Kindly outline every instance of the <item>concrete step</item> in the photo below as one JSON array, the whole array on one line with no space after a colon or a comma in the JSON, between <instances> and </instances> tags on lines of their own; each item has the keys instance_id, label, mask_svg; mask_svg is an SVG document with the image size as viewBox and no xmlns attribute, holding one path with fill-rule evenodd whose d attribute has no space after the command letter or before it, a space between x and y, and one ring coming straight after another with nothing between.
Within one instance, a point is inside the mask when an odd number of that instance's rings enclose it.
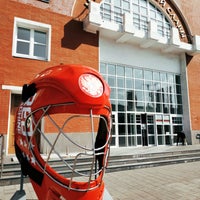
<instances>
[{"instance_id":1,"label":"concrete step","mask_svg":"<svg viewBox=\"0 0 200 200\"><path fill-rule=\"evenodd\" d=\"M154 167L158 166L174 164L190 162L200 161L200 149L193 150L184 150L174 151L162 152L144 153L132 154L132 153L124 155L113 155L109 158L109 162L108 167L106 171L108 173L116 171L128 170L133 169L149 167ZM0 179L0 186L5 185L20 184L21 170L19 163L10 162L4 165L3 175ZM49 162L50 166L56 170L59 173L69 178L71 171L64 164L57 160ZM89 170L89 166L90 162L84 158L80 160L79 164L77 165L77 169L81 172L85 173ZM73 158L66 160L73 167ZM24 182L29 181L27 177Z\"/></svg>"}]
</instances>

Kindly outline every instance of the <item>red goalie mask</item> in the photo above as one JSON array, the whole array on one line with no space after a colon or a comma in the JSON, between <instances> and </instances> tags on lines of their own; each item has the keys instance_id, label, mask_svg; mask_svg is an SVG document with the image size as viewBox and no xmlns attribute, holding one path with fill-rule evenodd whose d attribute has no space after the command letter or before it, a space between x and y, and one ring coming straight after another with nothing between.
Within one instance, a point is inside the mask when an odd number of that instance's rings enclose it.
<instances>
[{"instance_id":1,"label":"red goalie mask","mask_svg":"<svg viewBox=\"0 0 200 200\"><path fill-rule=\"evenodd\" d=\"M35 191L39 199L44 200L58 199L75 200L99 200L103 199L104 191L103 175L108 162L111 124L111 107L109 99L110 91L109 87L100 74L95 70L86 66L76 65L61 65L49 68L40 73L28 84L23 86L22 98L22 102L18 109L16 116L15 133L15 144L16 154L21 166L23 175L28 175Z\"/></svg>"}]
</instances>

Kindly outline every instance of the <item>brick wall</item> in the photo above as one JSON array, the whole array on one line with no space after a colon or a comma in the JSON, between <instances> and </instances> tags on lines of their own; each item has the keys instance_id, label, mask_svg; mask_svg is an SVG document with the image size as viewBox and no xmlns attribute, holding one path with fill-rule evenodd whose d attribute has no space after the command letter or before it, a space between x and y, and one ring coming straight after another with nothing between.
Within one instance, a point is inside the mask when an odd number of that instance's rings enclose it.
<instances>
[{"instance_id":1,"label":"brick wall","mask_svg":"<svg viewBox=\"0 0 200 200\"><path fill-rule=\"evenodd\" d=\"M7 134L8 126L9 110L9 103L10 95L10 91L6 90L0 90L0 106L1 104L0 111L0 134Z\"/></svg>"},{"instance_id":2,"label":"brick wall","mask_svg":"<svg viewBox=\"0 0 200 200\"><path fill-rule=\"evenodd\" d=\"M61 63L67 64L68 63L81 64L98 69L98 34L93 34L83 31L83 25L81 21L75 20L72 17L57 13L52 9L48 8L44 10L40 8L36 5L32 5L33 2L42 3L37 1L28 1L30 3L25 4L27 1L13 0L0 0L0 61L0 86L5 85L21 86L25 83L29 83L36 74L48 67L58 65ZM52 29L51 46L51 59L49 62L30 59L18 58L12 56L12 45L13 35L14 17L22 18L51 25ZM9 91L2 91L0 87L0 101L1 105L0 113L2 118L0 122L0 132L7 132L9 108ZM71 11L74 1L66 1L70 3L71 9L60 1L63 10L68 10L68 14Z\"/></svg>"}]
</instances>

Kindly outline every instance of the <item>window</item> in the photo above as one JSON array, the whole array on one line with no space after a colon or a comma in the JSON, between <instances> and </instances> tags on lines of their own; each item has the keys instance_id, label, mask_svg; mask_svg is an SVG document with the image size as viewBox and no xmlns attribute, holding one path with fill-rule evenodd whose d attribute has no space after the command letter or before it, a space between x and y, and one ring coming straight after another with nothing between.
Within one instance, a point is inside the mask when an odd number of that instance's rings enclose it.
<instances>
[{"instance_id":1,"label":"window","mask_svg":"<svg viewBox=\"0 0 200 200\"><path fill-rule=\"evenodd\" d=\"M114 111L133 111L162 113L182 115L183 112L182 107L181 80L181 76L178 74L169 73L165 72L157 71L129 66L125 66L118 64L101 63L100 67L100 71L103 76L110 86L111 90L111 100L114 104L113 107L116 108Z\"/></svg>"},{"instance_id":2,"label":"window","mask_svg":"<svg viewBox=\"0 0 200 200\"><path fill-rule=\"evenodd\" d=\"M12 55L16 57L31 58L29 59L45 60L49 61L50 59L50 46L51 30L51 26L46 24L41 23L23 19L19 18L15 18L14 25L13 40L13 44Z\"/></svg>"},{"instance_id":3,"label":"window","mask_svg":"<svg viewBox=\"0 0 200 200\"><path fill-rule=\"evenodd\" d=\"M130 13L132 17L134 27L140 30L142 30L146 32L148 31L148 24L150 20L156 22L157 24L158 33L161 37L170 38L170 33L171 27L172 27L170 23L160 10L155 6L148 0L105 0L101 5L101 15L103 20L106 21L112 21L120 25L123 24L123 14L126 13Z\"/></svg>"}]
</instances>

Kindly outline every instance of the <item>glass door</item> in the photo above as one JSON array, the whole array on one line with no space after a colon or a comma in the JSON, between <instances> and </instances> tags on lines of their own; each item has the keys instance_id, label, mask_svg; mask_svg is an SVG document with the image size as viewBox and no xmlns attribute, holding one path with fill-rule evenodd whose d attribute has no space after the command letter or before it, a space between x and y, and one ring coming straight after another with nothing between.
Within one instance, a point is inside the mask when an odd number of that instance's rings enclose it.
<instances>
[{"instance_id":1,"label":"glass door","mask_svg":"<svg viewBox=\"0 0 200 200\"><path fill-rule=\"evenodd\" d=\"M111 133L112 135L111 146L115 147L119 147L119 143L118 132L118 116L117 118L118 113L116 112L112 112L112 126Z\"/></svg>"},{"instance_id":2,"label":"glass door","mask_svg":"<svg viewBox=\"0 0 200 200\"><path fill-rule=\"evenodd\" d=\"M154 115L150 114L148 114L147 117L147 128L148 140L148 144L149 146L157 144L155 142L155 122Z\"/></svg>"},{"instance_id":3,"label":"glass door","mask_svg":"<svg viewBox=\"0 0 200 200\"><path fill-rule=\"evenodd\" d=\"M173 140L173 135L171 130L170 115L157 115L155 116L156 120L155 119L156 126L157 144L158 145L171 145Z\"/></svg>"}]
</instances>

